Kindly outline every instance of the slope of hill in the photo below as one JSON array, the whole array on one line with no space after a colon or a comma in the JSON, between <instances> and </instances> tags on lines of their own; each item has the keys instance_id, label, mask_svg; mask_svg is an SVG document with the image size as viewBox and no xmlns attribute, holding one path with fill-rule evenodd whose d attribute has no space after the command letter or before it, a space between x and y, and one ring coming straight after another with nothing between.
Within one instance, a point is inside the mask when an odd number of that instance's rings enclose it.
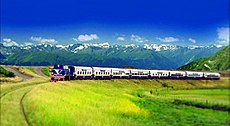
<instances>
[{"instance_id":1,"label":"slope of hill","mask_svg":"<svg viewBox=\"0 0 230 126\"><path fill-rule=\"evenodd\" d=\"M206 58L202 58L198 60L192 62L179 68L181 70L198 70L215 71L221 71L230 70L230 55L229 50L230 52L230 47L228 47L230 46L226 47L220 51L210 57Z\"/></svg>"}]
</instances>

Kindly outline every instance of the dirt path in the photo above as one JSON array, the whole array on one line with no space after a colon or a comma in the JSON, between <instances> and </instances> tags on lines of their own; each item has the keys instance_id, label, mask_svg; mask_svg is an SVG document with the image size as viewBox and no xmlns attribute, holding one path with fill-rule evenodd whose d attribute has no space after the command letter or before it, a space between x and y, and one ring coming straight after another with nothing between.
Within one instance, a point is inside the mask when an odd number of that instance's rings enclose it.
<instances>
[{"instance_id":1,"label":"dirt path","mask_svg":"<svg viewBox=\"0 0 230 126\"><path fill-rule=\"evenodd\" d=\"M23 78L23 80L27 80L32 79L32 77L21 73L17 70L12 68L9 66L2 66L7 70L12 72L17 76Z\"/></svg>"},{"instance_id":2,"label":"dirt path","mask_svg":"<svg viewBox=\"0 0 230 126\"><path fill-rule=\"evenodd\" d=\"M41 72L41 68L43 67L37 66L35 67L34 68L35 72L39 75L41 76L45 76L46 77L46 75L45 75Z\"/></svg>"}]
</instances>

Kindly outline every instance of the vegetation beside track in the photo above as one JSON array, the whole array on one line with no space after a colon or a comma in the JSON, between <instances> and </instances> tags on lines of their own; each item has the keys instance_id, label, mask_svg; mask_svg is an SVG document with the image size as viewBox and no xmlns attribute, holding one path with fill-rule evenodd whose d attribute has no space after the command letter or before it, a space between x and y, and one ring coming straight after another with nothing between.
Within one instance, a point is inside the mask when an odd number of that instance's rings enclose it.
<instances>
[{"instance_id":1,"label":"vegetation beside track","mask_svg":"<svg viewBox=\"0 0 230 126\"><path fill-rule=\"evenodd\" d=\"M195 103L197 99L203 104L208 100L208 106L214 106L217 102L221 105L229 107L229 78L225 78L218 81L190 80L81 80L52 83L33 88L27 95L24 100L26 113L30 122L34 125L118 125L168 125L229 125L229 114L225 111L221 111L210 108L200 108L196 106L183 104L175 104L175 100L186 100Z\"/></svg>"},{"instance_id":2,"label":"vegetation beside track","mask_svg":"<svg viewBox=\"0 0 230 126\"><path fill-rule=\"evenodd\" d=\"M41 68L41 72L45 75L49 77L50 77L50 73L48 68Z\"/></svg>"}]
</instances>

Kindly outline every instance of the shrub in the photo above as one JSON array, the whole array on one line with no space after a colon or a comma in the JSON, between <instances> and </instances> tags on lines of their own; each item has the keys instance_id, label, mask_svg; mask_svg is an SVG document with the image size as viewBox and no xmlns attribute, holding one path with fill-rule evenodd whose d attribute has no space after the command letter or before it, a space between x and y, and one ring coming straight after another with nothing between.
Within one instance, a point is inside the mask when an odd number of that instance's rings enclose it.
<instances>
[{"instance_id":1,"label":"shrub","mask_svg":"<svg viewBox=\"0 0 230 126\"><path fill-rule=\"evenodd\" d=\"M8 71L1 66L0 67L0 74L2 74L7 77L15 77L15 74L12 72Z\"/></svg>"}]
</instances>

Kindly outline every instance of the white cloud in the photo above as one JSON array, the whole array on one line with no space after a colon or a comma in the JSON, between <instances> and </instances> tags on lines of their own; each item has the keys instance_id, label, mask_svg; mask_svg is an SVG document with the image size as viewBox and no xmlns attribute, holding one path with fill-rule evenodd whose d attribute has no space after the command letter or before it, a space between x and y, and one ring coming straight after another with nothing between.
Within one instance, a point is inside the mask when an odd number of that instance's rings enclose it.
<instances>
[{"instance_id":1,"label":"white cloud","mask_svg":"<svg viewBox=\"0 0 230 126\"><path fill-rule=\"evenodd\" d=\"M54 39L49 38L47 39L48 38L36 37L32 36L30 39L33 41L38 42L44 44L55 44L58 42Z\"/></svg>"},{"instance_id":2,"label":"white cloud","mask_svg":"<svg viewBox=\"0 0 230 126\"><path fill-rule=\"evenodd\" d=\"M89 41L100 39L99 38L96 34L92 34L88 35L86 34L84 35L80 35L76 38L72 38L76 41L82 42Z\"/></svg>"},{"instance_id":3,"label":"white cloud","mask_svg":"<svg viewBox=\"0 0 230 126\"><path fill-rule=\"evenodd\" d=\"M230 28L224 27L220 27L222 28L217 28L218 38L217 43L221 44L222 45L228 45L229 43L229 36L230 38L229 34L230 34L229 32Z\"/></svg>"},{"instance_id":4,"label":"white cloud","mask_svg":"<svg viewBox=\"0 0 230 126\"><path fill-rule=\"evenodd\" d=\"M19 44L11 39L9 38L3 38L3 43L2 41L3 46L9 47L12 46L19 46Z\"/></svg>"},{"instance_id":5,"label":"white cloud","mask_svg":"<svg viewBox=\"0 0 230 126\"><path fill-rule=\"evenodd\" d=\"M148 40L137 35L133 35L133 34L130 36L131 40L131 41L143 43L143 42L147 42Z\"/></svg>"},{"instance_id":6,"label":"white cloud","mask_svg":"<svg viewBox=\"0 0 230 126\"><path fill-rule=\"evenodd\" d=\"M178 38L170 37L161 38L157 37L156 39L160 40L162 42L175 42L180 40Z\"/></svg>"},{"instance_id":7,"label":"white cloud","mask_svg":"<svg viewBox=\"0 0 230 126\"><path fill-rule=\"evenodd\" d=\"M188 40L193 43L195 44L196 42L196 40L191 38L188 39Z\"/></svg>"},{"instance_id":8,"label":"white cloud","mask_svg":"<svg viewBox=\"0 0 230 126\"><path fill-rule=\"evenodd\" d=\"M117 41L125 41L125 37L119 36L121 37L117 37Z\"/></svg>"}]
</instances>

